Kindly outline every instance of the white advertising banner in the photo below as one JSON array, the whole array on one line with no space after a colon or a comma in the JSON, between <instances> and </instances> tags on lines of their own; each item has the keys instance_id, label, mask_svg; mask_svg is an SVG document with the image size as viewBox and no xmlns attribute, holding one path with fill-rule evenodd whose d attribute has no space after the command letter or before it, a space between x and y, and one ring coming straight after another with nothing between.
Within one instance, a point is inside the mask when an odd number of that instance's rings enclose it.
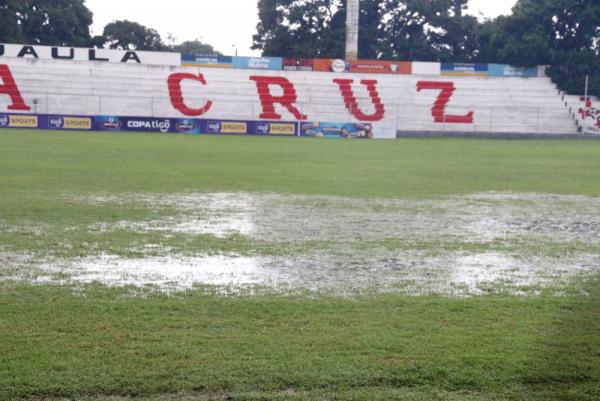
<instances>
[{"instance_id":1,"label":"white advertising banner","mask_svg":"<svg viewBox=\"0 0 600 401\"><path fill-rule=\"evenodd\" d=\"M430 75L441 76L441 64L437 62L412 62L412 74L417 75Z\"/></svg>"},{"instance_id":2,"label":"white advertising banner","mask_svg":"<svg viewBox=\"0 0 600 401\"><path fill-rule=\"evenodd\" d=\"M0 61L3 58L16 58L34 60L43 60L76 61L139 64L148 65L181 66L181 53L155 52L126 50L96 49L65 47L58 47L30 45L0 44Z\"/></svg>"}]
</instances>

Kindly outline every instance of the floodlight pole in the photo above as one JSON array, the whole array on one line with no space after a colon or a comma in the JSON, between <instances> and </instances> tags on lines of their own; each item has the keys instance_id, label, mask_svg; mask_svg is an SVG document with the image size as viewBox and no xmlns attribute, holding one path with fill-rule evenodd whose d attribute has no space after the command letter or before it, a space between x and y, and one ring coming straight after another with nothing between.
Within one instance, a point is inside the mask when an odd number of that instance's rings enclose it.
<instances>
[{"instance_id":1,"label":"floodlight pole","mask_svg":"<svg viewBox=\"0 0 600 401\"><path fill-rule=\"evenodd\" d=\"M583 134L586 134L587 128L587 116L589 112L588 103L588 93L589 79L589 75L586 75L585 82L584 106L583 121Z\"/></svg>"},{"instance_id":2,"label":"floodlight pole","mask_svg":"<svg viewBox=\"0 0 600 401\"><path fill-rule=\"evenodd\" d=\"M347 61L358 60L358 49L359 27L359 0L347 0L347 10L346 33L346 48L345 57Z\"/></svg>"}]
</instances>

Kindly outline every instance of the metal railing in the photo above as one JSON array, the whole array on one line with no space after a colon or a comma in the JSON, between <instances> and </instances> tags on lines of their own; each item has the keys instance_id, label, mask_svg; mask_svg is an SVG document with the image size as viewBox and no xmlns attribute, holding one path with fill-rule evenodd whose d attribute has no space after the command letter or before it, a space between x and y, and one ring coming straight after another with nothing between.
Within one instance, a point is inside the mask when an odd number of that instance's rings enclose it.
<instances>
[{"instance_id":1,"label":"metal railing","mask_svg":"<svg viewBox=\"0 0 600 401\"><path fill-rule=\"evenodd\" d=\"M560 121L554 110L540 107L477 107L473 123L469 124L456 124L445 120L436 124L431 113L431 106L423 104L405 103L386 104L385 123L396 126L397 131L476 132L517 132L521 131L539 133L556 132L556 122ZM70 114L79 115L122 115L153 118L184 117L174 108L169 99L156 97L146 98L129 98L95 95L65 94L43 94L26 97L26 101L32 106L32 112L39 114L64 114L64 105L69 104ZM355 123L360 122L343 102L329 103L295 102L294 107L303 115L308 115L308 121L333 121L343 123ZM210 118L205 115L196 118L235 120L262 120L263 107L259 101L236 101L231 103L236 107L235 111L225 110L217 103L213 103ZM447 106L445 114L465 115L470 106ZM206 103L209 99L189 97L185 102L192 107L199 107ZM278 113L286 120L296 120L283 106L277 106ZM374 106L370 105L360 110L368 115L374 111ZM546 119L551 119L554 123L546 125ZM563 111L568 119L568 110ZM414 118L418 108L418 117ZM568 131L565 123L565 133Z\"/></svg>"}]
</instances>

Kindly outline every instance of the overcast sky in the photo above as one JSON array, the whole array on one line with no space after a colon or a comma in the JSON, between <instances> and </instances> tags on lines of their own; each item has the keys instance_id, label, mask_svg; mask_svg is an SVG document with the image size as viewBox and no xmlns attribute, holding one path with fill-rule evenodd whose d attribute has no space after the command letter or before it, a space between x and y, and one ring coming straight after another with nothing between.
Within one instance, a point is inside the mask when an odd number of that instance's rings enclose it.
<instances>
[{"instance_id":1,"label":"overcast sky","mask_svg":"<svg viewBox=\"0 0 600 401\"><path fill-rule=\"evenodd\" d=\"M198 38L204 42L212 45L219 51L225 54L234 54L237 47L240 55L259 55L256 51L251 51L252 38L257 22L257 0L200 0L196 1L184 0L171 0L158 2L146 0L86 0L86 4L94 14L93 33L97 35L101 34L104 26L111 21L127 19L158 30L165 42L169 33L174 35L177 43ZM479 15L480 11L485 17L494 17L501 14L508 14L516 0L470 0L470 12L474 15Z\"/></svg>"}]
</instances>

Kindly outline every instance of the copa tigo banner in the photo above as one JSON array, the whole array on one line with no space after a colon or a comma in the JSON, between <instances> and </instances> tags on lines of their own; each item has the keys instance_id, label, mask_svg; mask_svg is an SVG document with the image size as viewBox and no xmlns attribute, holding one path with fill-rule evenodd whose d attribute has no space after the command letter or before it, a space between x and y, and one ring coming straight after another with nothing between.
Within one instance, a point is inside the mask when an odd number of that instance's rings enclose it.
<instances>
[{"instance_id":1,"label":"copa tigo banner","mask_svg":"<svg viewBox=\"0 0 600 401\"><path fill-rule=\"evenodd\" d=\"M120 116L97 116L95 119L95 129L101 131L121 131L144 132L174 133L195 134L224 134L247 135L292 136L298 136L298 124L294 122L283 122L232 120L212 120L181 118L124 117Z\"/></svg>"},{"instance_id":2,"label":"copa tigo banner","mask_svg":"<svg viewBox=\"0 0 600 401\"><path fill-rule=\"evenodd\" d=\"M176 118L165 118L118 116L84 116L13 114L0 114L0 128L20 128L56 130L121 132L142 132L182 134L242 135L287 137L346 138L369 139L392 139L396 137L396 126L378 123L370 124L355 122L304 122L274 121L259 121Z\"/></svg>"}]
</instances>

